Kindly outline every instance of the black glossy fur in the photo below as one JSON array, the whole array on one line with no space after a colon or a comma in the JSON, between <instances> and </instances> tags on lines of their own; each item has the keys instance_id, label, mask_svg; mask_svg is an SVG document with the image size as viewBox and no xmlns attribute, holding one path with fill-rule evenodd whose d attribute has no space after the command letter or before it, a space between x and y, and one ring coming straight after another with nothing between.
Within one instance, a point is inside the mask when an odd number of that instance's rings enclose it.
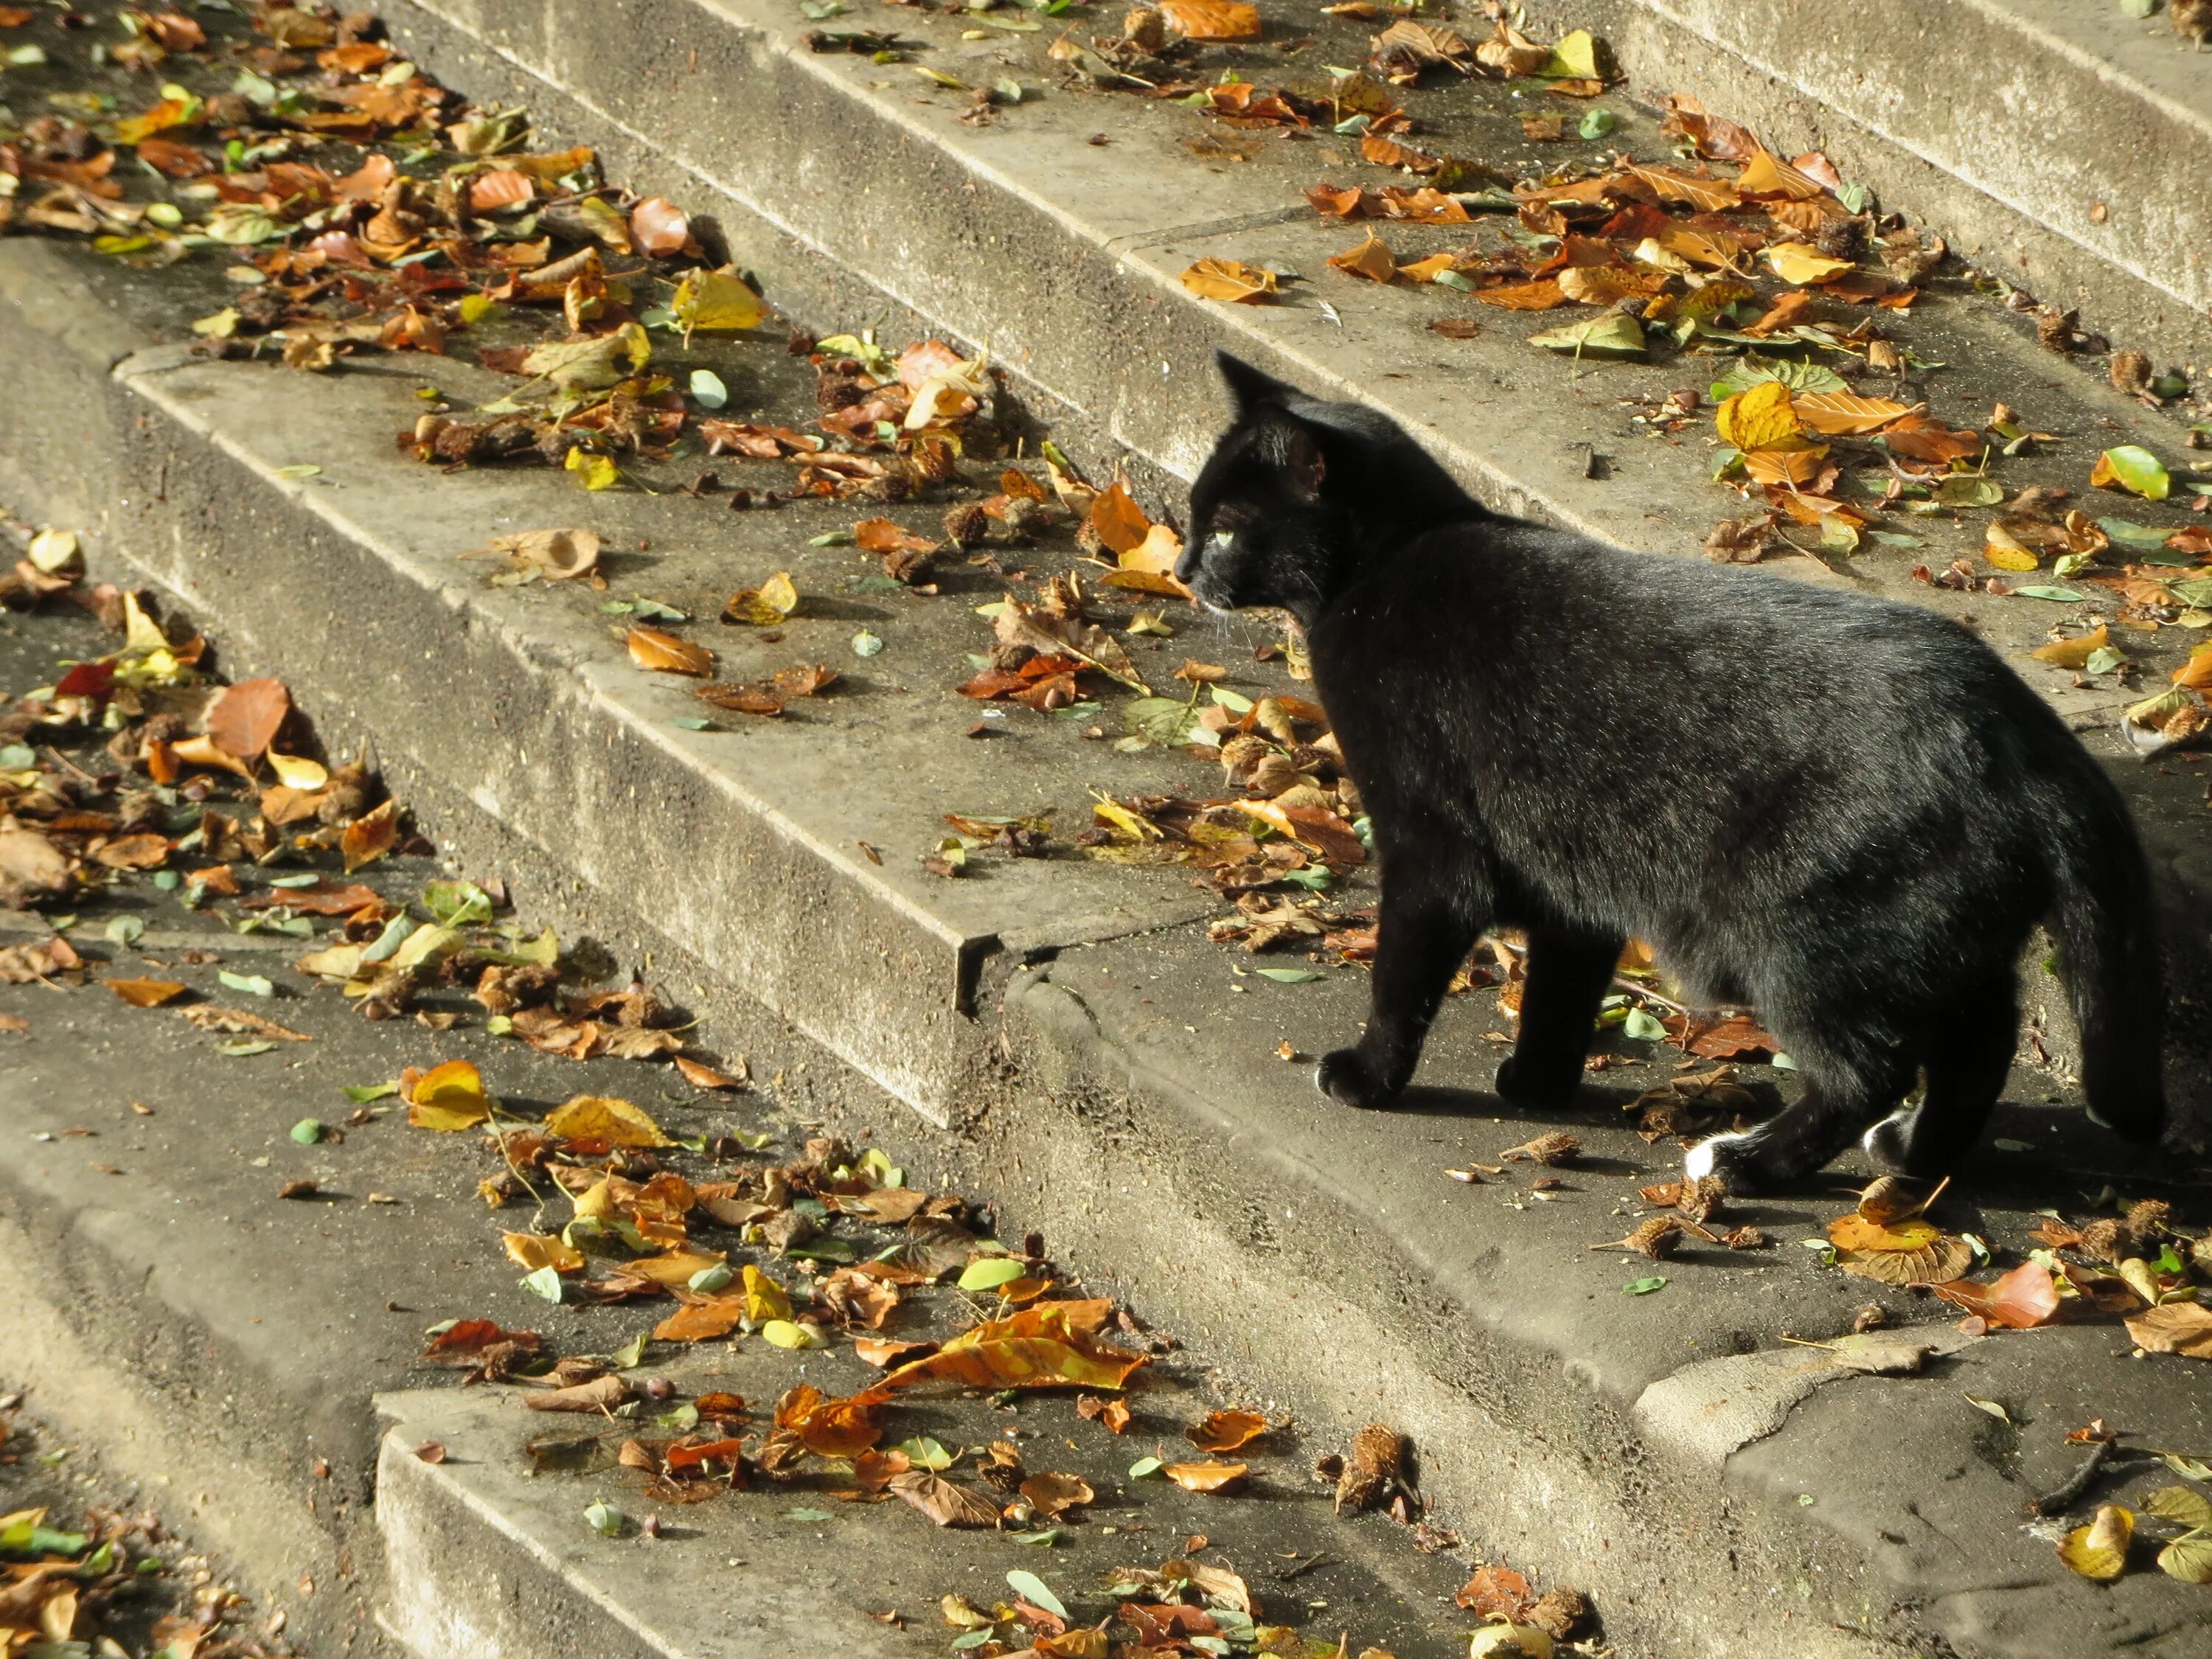
<instances>
[{"instance_id":1,"label":"black glossy fur","mask_svg":"<svg viewBox=\"0 0 2212 1659\"><path fill-rule=\"evenodd\" d=\"M1787 1182L1823 1164L1863 1132L1882 1162L1918 1174L1945 1169L1972 1147L2004 1085L2017 1035L2016 965L2033 926L2051 921L2085 1044L2084 1084L2094 1115L2131 1140L2153 1141L2162 1131L2161 979L2148 868L2124 802L2063 722L1967 629L1929 611L1696 560L1642 556L1484 510L1393 422L1357 405L1319 403L1224 355L1239 414L1194 485L1189 538L1176 573L1213 607L1282 607L1306 629L1317 688L1373 822L1382 891L1371 1015L1357 1045L1327 1055L1316 1081L1347 1105L1382 1105L1407 1086L1448 981L1486 928L1521 927L1531 940L1519 1038L1496 1086L1514 1104L1554 1109L1571 1098L1624 937L1650 939L1668 972L1703 999L1753 1004L1797 1063L1802 1100L1748 1135L1711 1139L1690 1154L1692 1172L1717 1168L1741 1190ZM1884 1121L1924 1071L1925 1103Z\"/></svg>"}]
</instances>

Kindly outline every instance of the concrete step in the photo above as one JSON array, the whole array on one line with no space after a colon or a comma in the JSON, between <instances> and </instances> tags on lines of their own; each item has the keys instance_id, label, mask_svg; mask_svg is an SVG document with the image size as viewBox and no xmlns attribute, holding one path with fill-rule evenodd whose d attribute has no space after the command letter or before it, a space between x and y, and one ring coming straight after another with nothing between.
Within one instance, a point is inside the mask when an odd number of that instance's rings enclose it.
<instances>
[{"instance_id":1,"label":"concrete step","mask_svg":"<svg viewBox=\"0 0 2212 1659\"><path fill-rule=\"evenodd\" d=\"M1876 185L1883 205L1939 228L1963 257L2060 308L2080 307L2085 325L2171 365L2212 362L2212 268L2203 254L2212 225L2212 79L2196 46L2172 27L2170 7L2138 19L2119 6L2062 0L1971 0L1933 8L1885 0L1539 0L1527 9L1540 31L1590 27L1610 41L1641 97L1679 88L1753 127L1784 153L1822 149L1848 176Z\"/></svg>"},{"instance_id":2,"label":"concrete step","mask_svg":"<svg viewBox=\"0 0 2212 1659\"><path fill-rule=\"evenodd\" d=\"M173 343L221 285L185 267L148 281L21 238L0 245L0 317L25 413L0 453L0 483L22 511L80 527L104 568L152 580L223 640L231 672L281 672L331 730L372 732L400 789L472 868L506 867L756 1031L788 1019L787 1088L799 1110L905 1139L1079 1266L1246 1364L1324 1438L1381 1414L1416 1436L1439 1514L1510 1536L1516 1561L1591 1589L1629 1651L1868 1655L1940 1636L1968 1655L2070 1655L2120 1639L2177 1656L2203 1643L2202 1600L2149 1574L2103 1594L2073 1581L2021 1522L2024 1496L2057 1483L2067 1429L2100 1413L2192 1452L2206 1443L2201 1395L2115 1352L2111 1327L2067 1328L1980 1343L1922 1381L1875 1382L1786 1360L1772 1334L1832 1336L1869 1293L1798 1251L1680 1263L1661 1294L1626 1298L1620 1262L1586 1247L1627 1231L1636 1185L1668 1170L1597 1094L1574 1121L1593 1158L1557 1200L1443 1177L1534 1133L1486 1096L1496 1017L1480 996L1449 1010L1427 1076L1456 1084L1380 1117L1326 1112L1276 1045L1314 1052L1354 1027L1362 986L1349 969L1300 988L1248 981L1204 939L1182 878L1052 860L948 884L920 871L945 811L1054 811L1064 833L1084 821L1089 790L1211 789L1213 774L1178 756L1121 756L1043 719L981 744L951 685L985 635L963 600L852 590L850 556L804 544L858 515L823 505L744 518L669 495L584 496L544 476L481 470L436 480L392 450L425 378L465 400L489 381L460 362L367 362L329 379L188 359ZM1437 297L1328 276L1322 258L1350 239L1290 205L1316 167L1290 144L1216 173L1188 154L1186 111L1054 94L979 132L920 78L793 51L788 19L689 5L634 9L618 31L570 10L499 40L425 26L417 44L479 95L530 87L545 119L718 206L742 256L805 301L872 291L890 321L989 341L1047 410L1172 474L1190 468L1219 415L1202 349L1227 343L1295 379L1389 408L1491 497L1636 545L1689 553L1735 499L1706 483L1699 447L1644 436L1620 404L1703 373L1569 365L1526 346L1527 321L1499 314L1470 343L1425 333ZM851 690L804 721L695 734L670 723L696 704L630 666L590 594L493 588L454 556L494 533L565 521L601 532L617 583L702 614L776 567L821 600L780 651L718 640L732 677L817 656L848 669ZM1921 356L1955 365L1922 387L1954 422L2001 397L2065 442L2004 469L2008 483L2081 483L2094 450L2128 436L2175 449L2170 425L2065 369L2001 313L1945 295L1899 329ZM2037 1151L1988 1153L1959 1224L2019 1249L2032 1211L2113 1180L2135 1196L2174 1170L2125 1163L2054 1100L2015 1108L1996 1133ZM2209 861L2196 777L2129 764L2120 772L2156 851L2176 929L2203 939ZM1214 252L1307 271L1304 296L1269 312L1203 307L1174 280L1190 258ZM1978 545L1978 525L1930 520L1929 546L1803 574L1930 599L1905 573ZM2010 653L2037 642L2053 613L2027 600L1941 595ZM777 346L746 342L697 357L763 401L792 391ZM1510 103L1431 100L1448 146L1519 131ZM2106 750L2118 694L2027 669ZM1193 620L1159 659L1229 653L1257 635ZM673 82L702 88L658 149L641 100ZM1790 1240L1832 1211L1797 1200L1747 1216ZM982 76L988 52L949 36L941 62ZM843 643L864 620L890 648L860 665ZM568 93L517 68L557 50ZM1963 1402L1960 1392L2008 1401L2012 1430ZM2141 650L2154 678L2179 653L2160 635ZM2023 1073L2020 1097L2063 1096L2056 1079ZM2202 1010L2202 969L2184 961L2179 995Z\"/></svg>"}]
</instances>

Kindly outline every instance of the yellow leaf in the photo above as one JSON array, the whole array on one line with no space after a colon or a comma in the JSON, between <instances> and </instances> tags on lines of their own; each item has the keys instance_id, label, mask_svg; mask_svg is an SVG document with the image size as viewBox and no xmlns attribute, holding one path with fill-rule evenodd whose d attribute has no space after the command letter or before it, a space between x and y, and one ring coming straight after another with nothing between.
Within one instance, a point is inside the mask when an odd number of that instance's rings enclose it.
<instances>
[{"instance_id":1,"label":"yellow leaf","mask_svg":"<svg viewBox=\"0 0 2212 1659\"><path fill-rule=\"evenodd\" d=\"M626 641L631 659L641 667L661 672L710 678L714 672L714 655L707 648L659 629L635 627L629 629Z\"/></svg>"},{"instance_id":2,"label":"yellow leaf","mask_svg":"<svg viewBox=\"0 0 2212 1659\"><path fill-rule=\"evenodd\" d=\"M1597 61L1598 44L1589 30L1579 28L1568 33L1554 46L1550 60L1536 73L1546 78L1592 80L1601 78Z\"/></svg>"},{"instance_id":3,"label":"yellow leaf","mask_svg":"<svg viewBox=\"0 0 2212 1659\"><path fill-rule=\"evenodd\" d=\"M1812 443L1796 412L1790 388L1780 380L1765 380L1726 398L1716 414L1717 427L1721 438L1741 452L1806 450Z\"/></svg>"},{"instance_id":4,"label":"yellow leaf","mask_svg":"<svg viewBox=\"0 0 2212 1659\"><path fill-rule=\"evenodd\" d=\"M723 612L723 621L773 627L788 618L799 605L799 595L787 572L778 571L757 589L741 590L730 599Z\"/></svg>"},{"instance_id":5,"label":"yellow leaf","mask_svg":"<svg viewBox=\"0 0 2212 1659\"><path fill-rule=\"evenodd\" d=\"M659 1283L671 1289L686 1287L693 1276L726 1261L725 1251L704 1252L684 1249L672 1249L656 1255L640 1258L623 1264L622 1271Z\"/></svg>"},{"instance_id":6,"label":"yellow leaf","mask_svg":"<svg viewBox=\"0 0 2212 1659\"><path fill-rule=\"evenodd\" d=\"M328 773L322 765L310 759L283 755L272 750L267 752L266 758L281 782L289 787L309 793L321 790L328 784Z\"/></svg>"},{"instance_id":7,"label":"yellow leaf","mask_svg":"<svg viewBox=\"0 0 2212 1659\"><path fill-rule=\"evenodd\" d=\"M622 477L619 468L611 457L578 447L570 447L564 459L564 469L574 474L588 491L598 492L613 488L620 483Z\"/></svg>"},{"instance_id":8,"label":"yellow leaf","mask_svg":"<svg viewBox=\"0 0 2212 1659\"><path fill-rule=\"evenodd\" d=\"M2033 571L2039 568L2039 559L2035 552L2023 544L1995 520L1985 526L1984 556L1988 562L2000 569L2014 572Z\"/></svg>"},{"instance_id":9,"label":"yellow leaf","mask_svg":"<svg viewBox=\"0 0 2212 1659\"><path fill-rule=\"evenodd\" d=\"M1702 178L1675 168L1659 167L1632 167L1628 170L1651 187L1664 200L1686 204L1702 212L1723 211L1738 206L1742 199L1735 190L1722 181Z\"/></svg>"},{"instance_id":10,"label":"yellow leaf","mask_svg":"<svg viewBox=\"0 0 2212 1659\"><path fill-rule=\"evenodd\" d=\"M438 1065L416 1080L409 1095L410 1125L445 1132L465 1131L488 1120L492 1107L477 1066L464 1060Z\"/></svg>"},{"instance_id":11,"label":"yellow leaf","mask_svg":"<svg viewBox=\"0 0 2212 1659\"><path fill-rule=\"evenodd\" d=\"M1762 149L1744 166L1735 183L1740 192L1749 197L1783 197L1795 200L1812 200L1820 196L1826 188L1814 179Z\"/></svg>"},{"instance_id":12,"label":"yellow leaf","mask_svg":"<svg viewBox=\"0 0 2212 1659\"><path fill-rule=\"evenodd\" d=\"M2035 658L2072 671L2084 668L2091 656L2111 644L2107 628L2101 625L2090 632L2075 638L2047 643L2029 653Z\"/></svg>"},{"instance_id":13,"label":"yellow leaf","mask_svg":"<svg viewBox=\"0 0 2212 1659\"><path fill-rule=\"evenodd\" d=\"M766 313L760 296L732 271L697 268L684 273L667 307L688 337L693 331L731 331L751 329L761 323Z\"/></svg>"},{"instance_id":14,"label":"yellow leaf","mask_svg":"<svg viewBox=\"0 0 2212 1659\"><path fill-rule=\"evenodd\" d=\"M562 1139L602 1149L619 1146L654 1147L673 1145L646 1113L632 1103L617 1097L579 1095L556 1109L544 1120L546 1131Z\"/></svg>"},{"instance_id":15,"label":"yellow leaf","mask_svg":"<svg viewBox=\"0 0 2212 1659\"><path fill-rule=\"evenodd\" d=\"M555 1236L530 1233L502 1232L502 1240L510 1259L527 1271L536 1271L550 1266L557 1273L564 1274L582 1271L585 1261L580 1252Z\"/></svg>"},{"instance_id":16,"label":"yellow leaf","mask_svg":"<svg viewBox=\"0 0 2212 1659\"><path fill-rule=\"evenodd\" d=\"M1198 260L1181 273L1180 280L1186 289L1199 297L1226 302L1263 303L1278 291L1278 279L1273 272L1233 260L1209 258Z\"/></svg>"},{"instance_id":17,"label":"yellow leaf","mask_svg":"<svg viewBox=\"0 0 2212 1659\"><path fill-rule=\"evenodd\" d=\"M2069 1533L2057 1551L2063 1563L2079 1575L2096 1580L2115 1580L2124 1572L2133 1530L2134 1516L2130 1510L2117 1505L2100 1506L2092 1522Z\"/></svg>"},{"instance_id":18,"label":"yellow leaf","mask_svg":"<svg viewBox=\"0 0 2212 1659\"><path fill-rule=\"evenodd\" d=\"M815 1328L786 1319L773 1319L761 1326L761 1335L772 1345L787 1349L803 1349L826 1346Z\"/></svg>"},{"instance_id":19,"label":"yellow leaf","mask_svg":"<svg viewBox=\"0 0 2212 1659\"><path fill-rule=\"evenodd\" d=\"M1799 286L1827 281L1853 269L1852 261L1829 257L1810 244L1792 242L1769 246L1765 254L1770 267L1784 281Z\"/></svg>"},{"instance_id":20,"label":"yellow leaf","mask_svg":"<svg viewBox=\"0 0 2212 1659\"><path fill-rule=\"evenodd\" d=\"M1915 407L1892 399L1869 398L1849 392L1818 392L1796 395L1792 404L1800 419L1812 430L1830 436L1875 432L1891 422L1913 411Z\"/></svg>"},{"instance_id":21,"label":"yellow leaf","mask_svg":"<svg viewBox=\"0 0 2212 1659\"><path fill-rule=\"evenodd\" d=\"M778 1283L762 1272L757 1267L749 1263L743 1269L745 1316L757 1326L773 1320L790 1320L793 1310L787 1293Z\"/></svg>"}]
</instances>

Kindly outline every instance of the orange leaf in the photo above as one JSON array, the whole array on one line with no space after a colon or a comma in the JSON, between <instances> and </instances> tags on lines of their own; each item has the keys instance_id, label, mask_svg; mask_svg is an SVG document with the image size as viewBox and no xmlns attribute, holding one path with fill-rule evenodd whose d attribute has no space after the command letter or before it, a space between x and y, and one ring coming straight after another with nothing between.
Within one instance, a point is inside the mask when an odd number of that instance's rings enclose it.
<instances>
[{"instance_id":1,"label":"orange leaf","mask_svg":"<svg viewBox=\"0 0 2212 1659\"><path fill-rule=\"evenodd\" d=\"M1091 526L1101 542L1117 555L1131 552L1144 544L1152 527L1152 522L1119 481L1095 497L1091 512Z\"/></svg>"},{"instance_id":2,"label":"orange leaf","mask_svg":"<svg viewBox=\"0 0 2212 1659\"><path fill-rule=\"evenodd\" d=\"M1239 41L1261 38L1261 19L1256 6L1239 0L1162 0L1159 9L1171 29L1190 40L1204 41Z\"/></svg>"},{"instance_id":3,"label":"orange leaf","mask_svg":"<svg viewBox=\"0 0 2212 1659\"><path fill-rule=\"evenodd\" d=\"M1328 257L1327 263L1329 266L1351 275L1388 284L1396 272L1396 262L1389 246L1378 237L1371 234L1364 241L1355 247Z\"/></svg>"},{"instance_id":4,"label":"orange leaf","mask_svg":"<svg viewBox=\"0 0 2212 1659\"><path fill-rule=\"evenodd\" d=\"M532 201L536 186L526 174L510 169L500 168L480 172L468 180L467 200L471 211L487 214Z\"/></svg>"},{"instance_id":5,"label":"orange leaf","mask_svg":"<svg viewBox=\"0 0 2212 1659\"><path fill-rule=\"evenodd\" d=\"M1264 1416L1249 1411L1222 1410L1212 1412L1200 1423L1185 1430L1186 1437L1199 1449L1210 1453L1234 1451L1268 1431L1271 1425Z\"/></svg>"},{"instance_id":6,"label":"orange leaf","mask_svg":"<svg viewBox=\"0 0 2212 1659\"><path fill-rule=\"evenodd\" d=\"M1686 204L1702 212L1723 211L1739 205L1741 198L1737 191L1722 181L1704 178L1673 167L1633 166L1628 170L1651 187L1662 200Z\"/></svg>"},{"instance_id":7,"label":"orange leaf","mask_svg":"<svg viewBox=\"0 0 2212 1659\"><path fill-rule=\"evenodd\" d=\"M1180 274L1180 281L1188 290L1202 298L1227 302L1255 304L1264 303L1278 291L1278 280L1274 272L1237 261L1208 257L1196 261Z\"/></svg>"},{"instance_id":8,"label":"orange leaf","mask_svg":"<svg viewBox=\"0 0 2212 1659\"><path fill-rule=\"evenodd\" d=\"M120 979L111 978L102 981L119 998L133 1007L148 1008L166 1003L185 993L188 988L181 982L163 981L146 978Z\"/></svg>"},{"instance_id":9,"label":"orange leaf","mask_svg":"<svg viewBox=\"0 0 2212 1659\"><path fill-rule=\"evenodd\" d=\"M631 210L630 228L633 243L645 254L659 258L680 254L691 238L688 219L683 211L665 198L653 197L641 199Z\"/></svg>"},{"instance_id":10,"label":"orange leaf","mask_svg":"<svg viewBox=\"0 0 2212 1659\"><path fill-rule=\"evenodd\" d=\"M699 677L711 676L715 664L713 653L705 647L658 629L638 627L629 629L626 641L632 661L645 669Z\"/></svg>"},{"instance_id":11,"label":"orange leaf","mask_svg":"<svg viewBox=\"0 0 2212 1659\"><path fill-rule=\"evenodd\" d=\"M1804 425L1823 434L1835 435L1871 433L1915 411L1914 407L1890 399L1870 398L1848 392L1796 393L1792 405ZM1785 295L1784 299L1802 298L1800 293Z\"/></svg>"},{"instance_id":12,"label":"orange leaf","mask_svg":"<svg viewBox=\"0 0 2212 1659\"><path fill-rule=\"evenodd\" d=\"M1522 283L1500 284L1477 289L1472 297L1483 304L1515 310L1545 310L1566 303L1568 299L1558 278L1547 276Z\"/></svg>"},{"instance_id":13,"label":"orange leaf","mask_svg":"<svg viewBox=\"0 0 2212 1659\"><path fill-rule=\"evenodd\" d=\"M2033 1261L2021 1264L1988 1285L1961 1279L1929 1286L1936 1294L1995 1325L2014 1328L2033 1328L2050 1322L2058 1312L2060 1299L2051 1274L2039 1264Z\"/></svg>"},{"instance_id":14,"label":"orange leaf","mask_svg":"<svg viewBox=\"0 0 2212 1659\"><path fill-rule=\"evenodd\" d=\"M704 1299L684 1306L656 1326L652 1334L655 1340L690 1342L714 1340L726 1335L740 1323L745 1316L745 1298L741 1293Z\"/></svg>"},{"instance_id":15,"label":"orange leaf","mask_svg":"<svg viewBox=\"0 0 2212 1659\"><path fill-rule=\"evenodd\" d=\"M268 677L242 682L222 689L209 704L204 727L209 739L222 752L249 763L258 758L271 743L290 708L289 694L283 682Z\"/></svg>"},{"instance_id":16,"label":"orange leaf","mask_svg":"<svg viewBox=\"0 0 2212 1659\"><path fill-rule=\"evenodd\" d=\"M1456 1604L1486 1620L1502 1616L1516 1623L1536 1599L1533 1587L1524 1575L1500 1566L1483 1566L1455 1595Z\"/></svg>"},{"instance_id":17,"label":"orange leaf","mask_svg":"<svg viewBox=\"0 0 2212 1659\"><path fill-rule=\"evenodd\" d=\"M776 1428L794 1432L807 1449L824 1457L852 1457L875 1446L883 1433L873 1408L875 1402L865 1395L830 1400L814 1386L802 1383L782 1395L775 1407Z\"/></svg>"},{"instance_id":18,"label":"orange leaf","mask_svg":"<svg viewBox=\"0 0 2212 1659\"><path fill-rule=\"evenodd\" d=\"M1178 1486L1194 1492L1212 1492L1224 1490L1241 1483L1249 1474L1249 1466L1242 1463L1228 1463L1211 1460L1200 1463L1170 1464L1162 1472Z\"/></svg>"},{"instance_id":19,"label":"orange leaf","mask_svg":"<svg viewBox=\"0 0 2212 1659\"><path fill-rule=\"evenodd\" d=\"M398 843L399 833L398 810L396 801L387 800L345 827L342 834L340 846L345 872L349 875L389 854Z\"/></svg>"},{"instance_id":20,"label":"orange leaf","mask_svg":"<svg viewBox=\"0 0 2212 1659\"><path fill-rule=\"evenodd\" d=\"M1118 1436L1127 1431L1133 1415L1126 1401L1085 1395L1079 1397L1075 1404L1078 1415L1086 1420L1097 1421L1110 1432Z\"/></svg>"},{"instance_id":21,"label":"orange leaf","mask_svg":"<svg viewBox=\"0 0 2212 1659\"><path fill-rule=\"evenodd\" d=\"M1741 194L1753 197L1781 197L1795 200L1810 200L1824 194L1825 185L1762 148L1746 162L1735 183Z\"/></svg>"},{"instance_id":22,"label":"orange leaf","mask_svg":"<svg viewBox=\"0 0 2212 1659\"><path fill-rule=\"evenodd\" d=\"M1146 1358L1104 1343L1095 1334L1110 1304L1103 1301L1057 1301L1032 1305L1003 1320L987 1322L947 1341L936 1355L897 1367L868 1392L883 1398L891 1391L929 1382L949 1382L984 1389L1068 1386L1119 1388Z\"/></svg>"}]
</instances>

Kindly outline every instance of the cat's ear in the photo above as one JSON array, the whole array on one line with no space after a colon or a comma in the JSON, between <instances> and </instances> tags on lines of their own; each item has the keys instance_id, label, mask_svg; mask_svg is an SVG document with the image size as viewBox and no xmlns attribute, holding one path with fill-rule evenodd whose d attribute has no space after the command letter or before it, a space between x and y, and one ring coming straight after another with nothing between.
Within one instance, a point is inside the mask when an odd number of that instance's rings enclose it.
<instances>
[{"instance_id":1,"label":"cat's ear","mask_svg":"<svg viewBox=\"0 0 2212 1659\"><path fill-rule=\"evenodd\" d=\"M1255 409L1268 404L1279 404L1299 394L1295 387L1247 363L1224 349L1216 349L1216 364L1231 392L1240 417L1250 415Z\"/></svg>"},{"instance_id":2,"label":"cat's ear","mask_svg":"<svg viewBox=\"0 0 2212 1659\"><path fill-rule=\"evenodd\" d=\"M1246 417L1248 426L1257 433L1256 454L1277 475L1293 500L1310 504L1320 498L1329 466L1323 434L1315 425L1276 404L1264 404Z\"/></svg>"}]
</instances>

